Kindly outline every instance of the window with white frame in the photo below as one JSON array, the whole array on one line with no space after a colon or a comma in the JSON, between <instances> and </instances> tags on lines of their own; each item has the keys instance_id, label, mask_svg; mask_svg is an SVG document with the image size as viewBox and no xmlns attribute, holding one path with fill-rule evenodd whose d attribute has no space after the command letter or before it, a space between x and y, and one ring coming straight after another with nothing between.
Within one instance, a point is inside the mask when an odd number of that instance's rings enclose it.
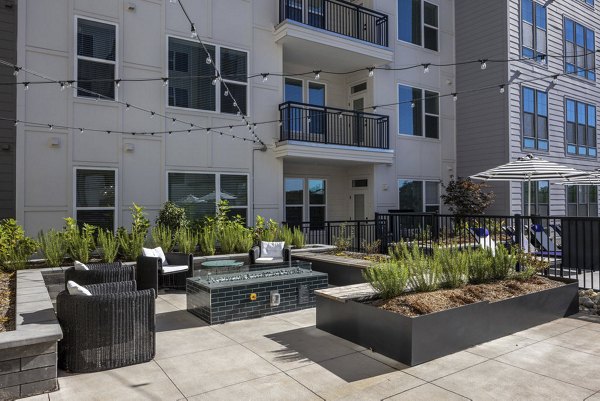
<instances>
[{"instance_id":1,"label":"window with white frame","mask_svg":"<svg viewBox=\"0 0 600 401\"><path fill-rule=\"evenodd\" d=\"M405 135L422 136L435 139L439 139L439 94L431 91L410 87L403 85L398 85L398 113L398 133Z\"/></svg>"},{"instance_id":2,"label":"window with white frame","mask_svg":"<svg viewBox=\"0 0 600 401\"><path fill-rule=\"evenodd\" d=\"M541 216L549 216L550 210L550 190L549 181L538 181L529 183L527 182L522 183L522 197L523 201L522 208L524 214L528 213L530 206L531 208L531 214ZM529 201L529 194L531 191L531 204ZM528 188L530 184L532 188Z\"/></svg>"},{"instance_id":3,"label":"window with white frame","mask_svg":"<svg viewBox=\"0 0 600 401\"><path fill-rule=\"evenodd\" d=\"M577 186L566 186L567 196L567 215L569 216L598 217L598 195L597 186L589 185L581 185Z\"/></svg>"},{"instance_id":4,"label":"window with white frame","mask_svg":"<svg viewBox=\"0 0 600 401\"><path fill-rule=\"evenodd\" d=\"M417 213L426 212L431 213L440 211L440 203L439 182L435 181L426 181L402 179L398 180L399 208L400 212L412 212Z\"/></svg>"},{"instance_id":5,"label":"window with white frame","mask_svg":"<svg viewBox=\"0 0 600 401\"><path fill-rule=\"evenodd\" d=\"M547 14L545 6L532 0L521 0L522 41L522 57L533 59L541 63L547 63Z\"/></svg>"},{"instance_id":6,"label":"window with white frame","mask_svg":"<svg viewBox=\"0 0 600 401\"><path fill-rule=\"evenodd\" d=\"M297 226L304 221L308 220L312 229L322 229L326 220L326 180L315 178L293 178L289 177L284 179L285 203L285 220L288 225L293 226Z\"/></svg>"},{"instance_id":7,"label":"window with white frame","mask_svg":"<svg viewBox=\"0 0 600 401\"><path fill-rule=\"evenodd\" d=\"M564 35L565 57L565 72L571 74L594 81L596 80L595 63L595 35L594 31L568 18L564 18Z\"/></svg>"},{"instance_id":8,"label":"window with white frame","mask_svg":"<svg viewBox=\"0 0 600 401\"><path fill-rule=\"evenodd\" d=\"M570 99L566 99L566 131L567 153L573 155L596 157L597 153L596 142L596 107L592 105Z\"/></svg>"},{"instance_id":9,"label":"window with white frame","mask_svg":"<svg viewBox=\"0 0 600 401\"><path fill-rule=\"evenodd\" d=\"M438 37L439 25L438 6L434 4L420 0L398 0L397 20L397 32L399 40L421 46L434 51L439 50L439 41Z\"/></svg>"},{"instance_id":10,"label":"window with white frame","mask_svg":"<svg viewBox=\"0 0 600 401\"><path fill-rule=\"evenodd\" d=\"M76 63L77 75L77 96L105 99L115 99L115 87L114 82L116 75L116 26L112 24L99 22L81 18L77 18L77 58Z\"/></svg>"},{"instance_id":11,"label":"window with white frame","mask_svg":"<svg viewBox=\"0 0 600 401\"><path fill-rule=\"evenodd\" d=\"M234 100L245 115L247 111L248 86L247 79L247 53L245 52L224 47L205 44L211 59L215 62L221 73L221 79L216 79L214 67L206 62L208 57L203 47L198 42L171 37L168 38L168 67L169 71L168 98L169 106L211 111L234 114L238 111L234 104Z\"/></svg>"},{"instance_id":12,"label":"window with white frame","mask_svg":"<svg viewBox=\"0 0 600 401\"><path fill-rule=\"evenodd\" d=\"M116 213L115 209L116 201L116 170L108 169L77 168L75 171L75 218L80 226L86 223L107 230L114 231L116 224Z\"/></svg>"},{"instance_id":13,"label":"window with white frame","mask_svg":"<svg viewBox=\"0 0 600 401\"><path fill-rule=\"evenodd\" d=\"M522 121L523 149L535 149L545 151L549 151L548 128L548 93L540 90L526 87L522 87Z\"/></svg>"},{"instance_id":14,"label":"window with white frame","mask_svg":"<svg viewBox=\"0 0 600 401\"><path fill-rule=\"evenodd\" d=\"M210 173L182 172L168 172L168 199L186 210L187 217L193 221L201 221L207 217L211 217L216 214L217 206L221 200L227 201L233 216L238 215L247 221L248 215L248 175L236 174Z\"/></svg>"}]
</instances>

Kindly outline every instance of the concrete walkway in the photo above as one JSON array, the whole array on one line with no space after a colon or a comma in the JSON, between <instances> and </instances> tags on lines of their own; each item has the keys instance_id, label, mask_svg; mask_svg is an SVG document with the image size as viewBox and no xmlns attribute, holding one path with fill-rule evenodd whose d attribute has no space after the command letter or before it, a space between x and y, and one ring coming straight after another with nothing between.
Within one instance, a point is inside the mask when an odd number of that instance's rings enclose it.
<instances>
[{"instance_id":1,"label":"concrete walkway","mask_svg":"<svg viewBox=\"0 0 600 401\"><path fill-rule=\"evenodd\" d=\"M581 316L560 320L506 337L424 364L410 368L315 328L315 309L209 327L185 310L185 294L168 293L160 296L157 302L157 355L153 362L97 373L72 375L60 373L60 391L28 400L258 400L459 400L463 399L484 400L600 400L600 319Z\"/></svg>"}]
</instances>

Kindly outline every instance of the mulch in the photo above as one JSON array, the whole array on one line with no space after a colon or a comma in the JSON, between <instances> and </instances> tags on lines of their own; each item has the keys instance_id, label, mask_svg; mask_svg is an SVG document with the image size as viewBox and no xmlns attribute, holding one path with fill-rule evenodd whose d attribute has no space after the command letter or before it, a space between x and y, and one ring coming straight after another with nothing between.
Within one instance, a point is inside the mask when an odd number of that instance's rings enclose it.
<instances>
[{"instance_id":1,"label":"mulch","mask_svg":"<svg viewBox=\"0 0 600 401\"><path fill-rule=\"evenodd\" d=\"M355 259L365 260L373 262L384 262L389 260L391 258L387 255L379 254L370 254L362 253L347 251L331 251L324 254L326 254Z\"/></svg>"},{"instance_id":2,"label":"mulch","mask_svg":"<svg viewBox=\"0 0 600 401\"><path fill-rule=\"evenodd\" d=\"M15 330L15 315L16 311L15 308L16 286L16 273L7 273L0 271L0 332Z\"/></svg>"},{"instance_id":3,"label":"mulch","mask_svg":"<svg viewBox=\"0 0 600 401\"><path fill-rule=\"evenodd\" d=\"M402 314L410 317L414 317L450 309L482 301L494 302L561 286L565 284L544 277L536 276L526 281L512 280L504 280L490 283L471 285L456 289L450 289L419 293L408 293L392 299L372 301L374 305L382 309Z\"/></svg>"}]
</instances>

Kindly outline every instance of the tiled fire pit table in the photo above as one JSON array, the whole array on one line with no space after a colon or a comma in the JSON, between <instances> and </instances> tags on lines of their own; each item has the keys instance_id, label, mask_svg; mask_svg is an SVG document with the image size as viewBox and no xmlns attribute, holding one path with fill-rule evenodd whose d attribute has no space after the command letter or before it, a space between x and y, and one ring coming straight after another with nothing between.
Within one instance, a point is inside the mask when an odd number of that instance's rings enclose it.
<instances>
[{"instance_id":1,"label":"tiled fire pit table","mask_svg":"<svg viewBox=\"0 0 600 401\"><path fill-rule=\"evenodd\" d=\"M210 324L253 318L314 307L316 303L315 290L327 288L328 284L328 277L326 273L312 271L310 263L302 262L291 264L265 266L257 265L245 266L242 271L219 274L203 275L187 279L186 294L188 311Z\"/></svg>"}]
</instances>

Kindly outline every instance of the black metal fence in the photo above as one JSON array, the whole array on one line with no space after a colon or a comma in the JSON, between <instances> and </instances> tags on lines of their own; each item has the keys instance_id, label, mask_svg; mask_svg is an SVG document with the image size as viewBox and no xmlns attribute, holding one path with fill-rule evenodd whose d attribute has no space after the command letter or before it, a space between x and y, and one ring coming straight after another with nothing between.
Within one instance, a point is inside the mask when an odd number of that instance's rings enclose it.
<instances>
[{"instance_id":1,"label":"black metal fence","mask_svg":"<svg viewBox=\"0 0 600 401\"><path fill-rule=\"evenodd\" d=\"M376 226L374 220L355 220L353 221L327 221L321 224L306 222L294 225L302 230L305 236L305 240L307 244L341 245L348 248L347 250L355 252L365 252L366 248L377 241L376 234Z\"/></svg>"},{"instance_id":2,"label":"black metal fence","mask_svg":"<svg viewBox=\"0 0 600 401\"><path fill-rule=\"evenodd\" d=\"M279 105L281 125L280 130L280 137L282 141L289 140L372 148L389 149L389 116L328 107L324 107L295 102L287 102Z\"/></svg>"},{"instance_id":3,"label":"black metal fence","mask_svg":"<svg viewBox=\"0 0 600 401\"><path fill-rule=\"evenodd\" d=\"M342 0L279 0L279 22L286 20L291 20L346 36L382 46L388 47L388 15Z\"/></svg>"}]
</instances>

